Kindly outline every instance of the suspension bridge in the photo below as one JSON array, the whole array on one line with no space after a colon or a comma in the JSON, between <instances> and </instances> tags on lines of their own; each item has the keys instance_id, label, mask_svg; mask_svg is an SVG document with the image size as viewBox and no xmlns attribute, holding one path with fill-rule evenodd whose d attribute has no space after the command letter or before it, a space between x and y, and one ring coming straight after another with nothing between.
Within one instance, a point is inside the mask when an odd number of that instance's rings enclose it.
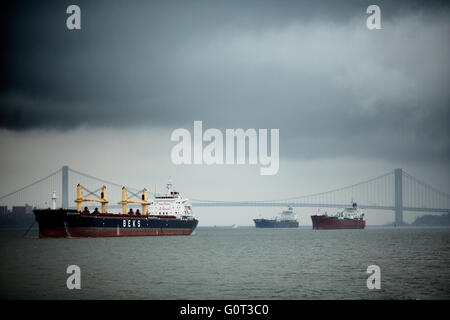
<instances>
[{"instance_id":1,"label":"suspension bridge","mask_svg":"<svg viewBox=\"0 0 450 320\"><path fill-rule=\"evenodd\" d=\"M191 199L192 205L196 207L239 207L248 206L257 207L268 206L279 207L288 205L296 207L340 208L348 205L352 199L357 200L359 206L365 209L386 210L394 211L395 217L395 225L403 225L403 212L416 212L443 213L450 212L450 195L435 188L414 177L403 170L399 168L380 176L355 184L324 192L281 199L250 201L230 201ZM19 189L0 197L0 207L22 205L26 204L33 207L42 208L50 207L50 196L54 190L60 190L60 196L57 200L58 207L67 208L74 208L75 192L68 192L76 189L76 185L80 183L88 194L96 195L102 185L107 185L108 199L120 199L123 185L103 179L63 166L62 168ZM138 197L140 189L129 186L125 186L131 195ZM111 201L109 208L120 208L115 202Z\"/></svg>"}]
</instances>

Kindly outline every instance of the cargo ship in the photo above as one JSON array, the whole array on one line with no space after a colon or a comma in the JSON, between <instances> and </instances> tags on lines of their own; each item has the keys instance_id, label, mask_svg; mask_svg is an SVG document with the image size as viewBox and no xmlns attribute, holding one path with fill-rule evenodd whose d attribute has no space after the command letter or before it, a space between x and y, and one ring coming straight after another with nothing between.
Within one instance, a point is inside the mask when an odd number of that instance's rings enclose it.
<instances>
[{"instance_id":1,"label":"cargo ship","mask_svg":"<svg viewBox=\"0 0 450 320\"><path fill-rule=\"evenodd\" d=\"M293 211L292 207L288 207L288 210L281 211L280 215L272 219L254 219L255 227L258 228L299 228L299 223L297 217Z\"/></svg>"},{"instance_id":2,"label":"cargo ship","mask_svg":"<svg viewBox=\"0 0 450 320\"><path fill-rule=\"evenodd\" d=\"M328 216L326 213L322 215L318 214L311 216L313 227L313 229L364 229L365 227L364 213L359 209L356 202L353 202L351 207L344 208L339 211L334 215Z\"/></svg>"},{"instance_id":3,"label":"cargo ship","mask_svg":"<svg viewBox=\"0 0 450 320\"><path fill-rule=\"evenodd\" d=\"M110 237L135 236L191 235L199 221L192 216L192 207L188 199L183 199L178 192L172 191L172 184L167 183L167 194L154 195L152 201L148 201L146 189L142 190L142 194L139 200L128 200L126 187L122 187L122 201L117 203L122 206L122 213L115 213L107 212L106 187L102 186L100 198L88 198L82 196L82 185L77 185L77 197L75 201L78 209L56 209L56 197L54 192L52 198L53 204L51 209L35 209L34 214L39 226L39 238L56 237L76 238L81 237ZM81 210L84 201L93 201L101 204L101 212L96 208L91 213L87 207ZM138 209L134 212L132 208L127 212L127 204L140 204L142 212Z\"/></svg>"}]
</instances>

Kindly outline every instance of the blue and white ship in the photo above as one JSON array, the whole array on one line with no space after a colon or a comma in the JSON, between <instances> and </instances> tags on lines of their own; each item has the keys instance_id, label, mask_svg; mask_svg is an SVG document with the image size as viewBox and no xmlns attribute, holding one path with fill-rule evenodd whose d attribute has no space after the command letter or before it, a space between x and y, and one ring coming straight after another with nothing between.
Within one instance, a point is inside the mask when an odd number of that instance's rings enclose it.
<instances>
[{"instance_id":1,"label":"blue and white ship","mask_svg":"<svg viewBox=\"0 0 450 320\"><path fill-rule=\"evenodd\" d=\"M279 216L271 219L265 219L261 218L253 220L256 228L299 228L299 223L296 215L293 211L292 207L289 206L287 210L282 211Z\"/></svg>"}]
</instances>

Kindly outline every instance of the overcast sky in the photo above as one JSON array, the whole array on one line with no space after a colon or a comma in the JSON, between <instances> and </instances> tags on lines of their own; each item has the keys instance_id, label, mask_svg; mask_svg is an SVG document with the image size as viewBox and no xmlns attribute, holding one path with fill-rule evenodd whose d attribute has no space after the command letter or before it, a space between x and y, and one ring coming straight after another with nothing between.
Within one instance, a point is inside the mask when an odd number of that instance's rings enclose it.
<instances>
[{"instance_id":1,"label":"overcast sky","mask_svg":"<svg viewBox=\"0 0 450 320\"><path fill-rule=\"evenodd\" d=\"M68 164L79 170L130 185L162 185L169 175L188 197L208 199L265 199L323 191L364 180L399 167L446 192L450 191L449 62L450 6L444 1L192 1L128 2L92 1L22 2L2 12L2 43L6 45L2 53L2 85L0 93L0 144L3 154L0 160L1 195ZM261 177L255 166L175 166L170 162L171 132L180 126L192 130L193 120L202 120L205 128L280 128L280 170L277 176ZM381 7L382 30L366 29L366 6L377 3ZM81 30L69 31L66 27L66 7L77 3L81 9ZM204 214L206 224L234 223L216 214ZM234 218L243 224L254 212Z\"/></svg>"}]
</instances>

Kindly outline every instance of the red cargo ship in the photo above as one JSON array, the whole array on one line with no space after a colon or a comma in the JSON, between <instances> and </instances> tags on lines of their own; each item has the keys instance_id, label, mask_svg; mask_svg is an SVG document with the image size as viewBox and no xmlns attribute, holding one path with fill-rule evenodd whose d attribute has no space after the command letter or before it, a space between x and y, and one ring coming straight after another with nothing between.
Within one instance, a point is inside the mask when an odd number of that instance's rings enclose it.
<instances>
[{"instance_id":1,"label":"red cargo ship","mask_svg":"<svg viewBox=\"0 0 450 320\"><path fill-rule=\"evenodd\" d=\"M315 215L311 216L313 227L313 229L364 229L365 227L364 213L357 207L357 203L353 203L351 207L340 210L336 215L330 216L326 214L322 215Z\"/></svg>"}]
</instances>

